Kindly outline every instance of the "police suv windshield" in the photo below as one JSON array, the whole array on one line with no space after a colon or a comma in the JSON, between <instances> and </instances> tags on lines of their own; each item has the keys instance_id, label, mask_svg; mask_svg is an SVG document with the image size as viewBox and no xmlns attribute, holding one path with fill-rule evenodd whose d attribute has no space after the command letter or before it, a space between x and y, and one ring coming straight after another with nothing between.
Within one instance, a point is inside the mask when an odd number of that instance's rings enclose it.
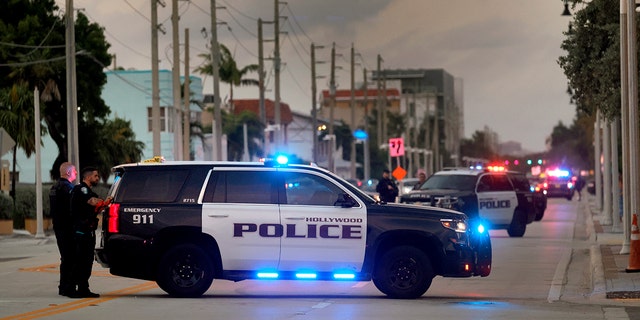
<instances>
[{"instance_id":1,"label":"police suv windshield","mask_svg":"<svg viewBox=\"0 0 640 320\"><path fill-rule=\"evenodd\" d=\"M473 191L475 188L477 177L476 175L433 175L427 179L420 189L421 190L446 189L464 191Z\"/></svg>"}]
</instances>

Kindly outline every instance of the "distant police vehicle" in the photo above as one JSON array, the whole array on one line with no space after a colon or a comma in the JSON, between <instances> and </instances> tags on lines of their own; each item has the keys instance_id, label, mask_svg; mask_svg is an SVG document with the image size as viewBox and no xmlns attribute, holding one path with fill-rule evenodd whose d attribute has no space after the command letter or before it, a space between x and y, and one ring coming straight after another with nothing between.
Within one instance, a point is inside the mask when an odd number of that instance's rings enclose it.
<instances>
[{"instance_id":1,"label":"distant police vehicle","mask_svg":"<svg viewBox=\"0 0 640 320\"><path fill-rule=\"evenodd\" d=\"M543 187L546 192L547 197L562 197L568 200L572 200L575 192L575 184L572 178L570 171L556 168L557 169L548 170L543 184Z\"/></svg>"},{"instance_id":2,"label":"distant police vehicle","mask_svg":"<svg viewBox=\"0 0 640 320\"><path fill-rule=\"evenodd\" d=\"M380 291L393 298L417 298L427 291L436 275L447 277L489 276L491 269L491 245L489 236L482 225L472 225L465 214L445 209L378 202L348 182L321 168L304 165L288 165L267 161L262 163L212 162L176 162L125 164L113 168L115 178L110 193L114 200L104 214L101 242L96 249L96 259L114 275L156 281L161 288L174 297L198 297L206 292L214 279L240 280L251 279L372 281Z\"/></svg>"},{"instance_id":3,"label":"distant police vehicle","mask_svg":"<svg viewBox=\"0 0 640 320\"><path fill-rule=\"evenodd\" d=\"M497 172L481 169L462 169L441 170L428 178L419 190L414 190L402 196L400 202L448 208L463 212L472 220L478 220L488 223L488 227L495 229L506 229L510 237L522 237L526 231L526 225L536 219L531 197L516 191L506 172Z\"/></svg>"}]
</instances>

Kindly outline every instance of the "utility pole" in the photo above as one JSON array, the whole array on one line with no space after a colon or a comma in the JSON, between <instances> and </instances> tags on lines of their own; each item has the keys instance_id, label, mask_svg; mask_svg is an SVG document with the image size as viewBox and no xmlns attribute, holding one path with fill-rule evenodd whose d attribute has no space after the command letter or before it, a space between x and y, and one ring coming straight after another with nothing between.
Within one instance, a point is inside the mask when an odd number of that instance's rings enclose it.
<instances>
[{"instance_id":1,"label":"utility pole","mask_svg":"<svg viewBox=\"0 0 640 320\"><path fill-rule=\"evenodd\" d=\"M636 36L637 32L637 19L634 8L636 9L635 0L628 0L627 11L627 36L628 42L627 51L629 83L628 84L629 88L628 92L629 98L629 112L628 116L629 122L629 150L630 168L629 173L630 181L625 183L629 183L630 187L630 208L636 211L631 214L638 215L638 211L640 193L639 168L638 133L638 81L637 40Z\"/></svg>"},{"instance_id":2,"label":"utility pole","mask_svg":"<svg viewBox=\"0 0 640 320\"><path fill-rule=\"evenodd\" d=\"M317 105L316 96L317 92L316 77L316 70L315 63L316 65L315 52L315 45L312 43L310 47L311 63L311 84L312 106L312 112L311 110L312 118L312 159L314 163L317 163L318 146L317 135L318 126L317 113Z\"/></svg>"},{"instance_id":3,"label":"utility pole","mask_svg":"<svg viewBox=\"0 0 640 320\"><path fill-rule=\"evenodd\" d=\"M211 46L211 61L213 78L214 102L213 135L214 152L213 156L213 160L222 160L221 136L222 134L220 102L219 75L219 46L217 38L217 29L216 6L215 0L211 0L211 32L212 34L210 48Z\"/></svg>"},{"instance_id":4,"label":"utility pole","mask_svg":"<svg viewBox=\"0 0 640 320\"><path fill-rule=\"evenodd\" d=\"M274 112L276 129L275 134L275 148L276 152L281 151L282 147L282 133L283 129L281 126L280 94L280 66L281 68L279 37L280 30L279 25L279 4L278 0L274 0L274 33L275 35L274 40L275 44L274 55L274 92L275 90Z\"/></svg>"},{"instance_id":5,"label":"utility pole","mask_svg":"<svg viewBox=\"0 0 640 320\"><path fill-rule=\"evenodd\" d=\"M370 136L369 125L368 102L368 89L367 74L367 70L365 67L363 70L364 92L363 96L364 112L364 131L368 134L364 142L364 179L366 183L370 178L370 157L369 150Z\"/></svg>"},{"instance_id":6,"label":"utility pole","mask_svg":"<svg viewBox=\"0 0 640 320\"><path fill-rule=\"evenodd\" d=\"M387 122L387 102L388 104L387 98L386 75L383 70L382 72L382 90L381 117L381 121L382 139L383 143L387 141L388 141Z\"/></svg>"},{"instance_id":7,"label":"utility pole","mask_svg":"<svg viewBox=\"0 0 640 320\"><path fill-rule=\"evenodd\" d=\"M183 151L182 148L182 112L180 90L180 67L179 44L179 23L178 0L172 0L172 14L171 18L172 24L173 59L172 76L173 111L172 116L174 120L174 131L173 135L174 139L174 160L182 160Z\"/></svg>"},{"instance_id":8,"label":"utility pole","mask_svg":"<svg viewBox=\"0 0 640 320\"><path fill-rule=\"evenodd\" d=\"M350 62L351 66L350 79L351 90L350 95L350 102L351 118L350 125L352 133L356 130L355 111L355 55L354 46L352 42L350 56L351 60ZM350 175L352 179L356 179L356 147L355 140L356 139L352 139L351 144L350 167ZM351 137L353 138L353 133Z\"/></svg>"},{"instance_id":9,"label":"utility pole","mask_svg":"<svg viewBox=\"0 0 640 320\"><path fill-rule=\"evenodd\" d=\"M623 182L630 181L629 170L630 163L629 154L629 121L629 107L628 80L629 82L627 48L628 44L627 33L627 17L628 11L626 0L621 0L620 13L620 43L621 87L621 113L622 167L622 199L630 199L630 192L629 184ZM623 206L622 210L623 214L622 224L623 232L623 242L620 254L629 254L630 250L630 236L631 218L630 220L631 208L628 200L623 202Z\"/></svg>"},{"instance_id":10,"label":"utility pole","mask_svg":"<svg viewBox=\"0 0 640 320\"><path fill-rule=\"evenodd\" d=\"M381 68L382 58L380 54L378 54L377 59L377 103L376 101L377 107L377 117L376 121L377 129L377 145L383 145L382 118L382 89Z\"/></svg>"},{"instance_id":11,"label":"utility pole","mask_svg":"<svg viewBox=\"0 0 640 320\"><path fill-rule=\"evenodd\" d=\"M329 154L328 163L330 171L335 172L334 156L335 148L335 138L333 124L334 126L334 112L336 100L335 68L335 41L332 45L331 56L330 84L330 99L329 134Z\"/></svg>"},{"instance_id":12,"label":"utility pole","mask_svg":"<svg viewBox=\"0 0 640 320\"><path fill-rule=\"evenodd\" d=\"M158 23L157 8L158 0L151 0L151 50L152 94L152 124L153 156L160 156L161 154L160 116L159 95L159 70L158 47Z\"/></svg>"},{"instance_id":13,"label":"utility pole","mask_svg":"<svg viewBox=\"0 0 640 320\"><path fill-rule=\"evenodd\" d=\"M183 160L190 160L190 114L190 81L189 58L189 30L187 27L185 30L185 68L184 93L184 100L183 125Z\"/></svg>"},{"instance_id":14,"label":"utility pole","mask_svg":"<svg viewBox=\"0 0 640 320\"><path fill-rule=\"evenodd\" d=\"M77 114L77 91L76 86L75 33L74 9L73 0L66 0L66 32L65 37L66 41L66 82L67 88L66 92L67 112L67 157L68 161L79 167L78 119ZM80 181L79 177L75 180Z\"/></svg>"},{"instance_id":15,"label":"utility pole","mask_svg":"<svg viewBox=\"0 0 640 320\"><path fill-rule=\"evenodd\" d=\"M265 92L264 81L265 74L264 69L264 60L263 37L263 22L260 17L258 20L258 53L259 67L258 71L259 75L259 104L260 120L266 129L267 123L266 116L264 90ZM264 146L264 140L263 143Z\"/></svg>"}]
</instances>

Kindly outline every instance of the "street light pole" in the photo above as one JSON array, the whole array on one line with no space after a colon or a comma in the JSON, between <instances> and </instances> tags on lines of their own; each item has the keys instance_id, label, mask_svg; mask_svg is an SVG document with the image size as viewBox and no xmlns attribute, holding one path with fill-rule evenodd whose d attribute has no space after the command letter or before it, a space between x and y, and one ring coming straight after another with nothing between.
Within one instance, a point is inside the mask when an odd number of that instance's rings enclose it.
<instances>
[{"instance_id":1,"label":"street light pole","mask_svg":"<svg viewBox=\"0 0 640 320\"><path fill-rule=\"evenodd\" d=\"M221 140L222 132L220 102L219 75L219 46L217 38L217 29L216 6L215 0L211 0L211 34L212 32L211 41L211 62L213 79L214 101L213 135L214 153L213 160L222 160L222 150L221 146L222 142Z\"/></svg>"}]
</instances>

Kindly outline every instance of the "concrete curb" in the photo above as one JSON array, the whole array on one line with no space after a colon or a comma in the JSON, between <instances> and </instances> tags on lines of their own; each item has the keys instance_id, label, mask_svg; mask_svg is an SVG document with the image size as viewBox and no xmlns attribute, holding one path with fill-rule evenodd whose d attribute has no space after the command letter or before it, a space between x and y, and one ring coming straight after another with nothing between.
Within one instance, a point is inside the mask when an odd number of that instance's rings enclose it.
<instances>
[{"instance_id":1,"label":"concrete curb","mask_svg":"<svg viewBox=\"0 0 640 320\"><path fill-rule=\"evenodd\" d=\"M607 291L604 270L600 245L597 241L598 236L593 222L594 216L589 204L583 202L580 204L582 213L586 215L586 231L589 236L589 243L594 243L590 246L591 284L592 292L588 299L600 300L606 299Z\"/></svg>"}]
</instances>

